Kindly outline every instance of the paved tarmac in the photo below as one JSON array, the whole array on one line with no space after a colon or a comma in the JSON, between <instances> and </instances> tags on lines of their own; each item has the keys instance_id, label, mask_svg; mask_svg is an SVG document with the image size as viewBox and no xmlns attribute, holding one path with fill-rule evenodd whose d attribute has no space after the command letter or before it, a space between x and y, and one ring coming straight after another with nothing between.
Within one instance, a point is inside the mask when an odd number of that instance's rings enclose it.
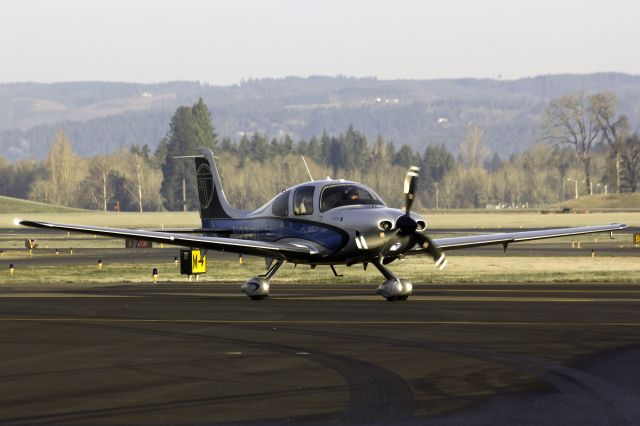
<instances>
[{"instance_id":1,"label":"paved tarmac","mask_svg":"<svg viewBox=\"0 0 640 426\"><path fill-rule=\"evenodd\" d=\"M0 424L264 424L303 423L477 425L491 424L562 425L638 424L640 417L640 286L607 284L418 285L407 302L388 302L375 294L375 287L356 284L314 285L273 283L269 299L253 302L240 293L238 285L203 284L111 285L4 285L0 291Z\"/></svg>"}]
</instances>

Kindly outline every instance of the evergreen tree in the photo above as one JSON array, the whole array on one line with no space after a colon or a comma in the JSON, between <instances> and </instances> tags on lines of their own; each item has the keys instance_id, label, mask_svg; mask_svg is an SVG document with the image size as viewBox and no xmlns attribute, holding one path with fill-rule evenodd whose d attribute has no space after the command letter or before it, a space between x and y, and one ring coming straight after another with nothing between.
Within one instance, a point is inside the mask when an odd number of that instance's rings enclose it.
<instances>
[{"instance_id":1,"label":"evergreen tree","mask_svg":"<svg viewBox=\"0 0 640 426\"><path fill-rule=\"evenodd\" d=\"M238 145L238 147L237 151L240 158L240 162L239 166L242 167L244 166L244 163L248 158L250 151L250 143L248 138L247 137L246 133L244 133Z\"/></svg>"},{"instance_id":2,"label":"evergreen tree","mask_svg":"<svg viewBox=\"0 0 640 426\"><path fill-rule=\"evenodd\" d=\"M171 120L169 133L159 148L158 153L163 154L162 163L163 180L161 187L161 194L166 198L165 207L170 210L194 209L198 208L197 188L193 162L192 160L173 158L178 156L193 155L198 154L198 147L203 146L215 149L217 143L208 108L200 97L198 102L191 107L184 106L177 109ZM186 194L186 204L183 206L183 183Z\"/></svg>"},{"instance_id":3,"label":"evergreen tree","mask_svg":"<svg viewBox=\"0 0 640 426\"><path fill-rule=\"evenodd\" d=\"M315 161L318 163L321 163L321 146L317 138L318 137L313 136L309 142L308 149L307 151L309 156Z\"/></svg>"},{"instance_id":4,"label":"evergreen tree","mask_svg":"<svg viewBox=\"0 0 640 426\"><path fill-rule=\"evenodd\" d=\"M420 174L425 180L426 185L434 183L442 183L447 173L455 168L455 160L453 156L446 148L443 143L435 146L429 145L425 150Z\"/></svg>"},{"instance_id":5,"label":"evergreen tree","mask_svg":"<svg viewBox=\"0 0 640 426\"><path fill-rule=\"evenodd\" d=\"M266 138L257 132L255 132L251 138L249 146L250 157L254 160L261 162L268 160L270 152L270 148Z\"/></svg>"},{"instance_id":6,"label":"evergreen tree","mask_svg":"<svg viewBox=\"0 0 640 426\"><path fill-rule=\"evenodd\" d=\"M393 164L399 165L407 168L412 165L414 165L415 159L413 152L410 146L404 144L401 148L396 154L394 159Z\"/></svg>"},{"instance_id":7,"label":"evergreen tree","mask_svg":"<svg viewBox=\"0 0 640 426\"><path fill-rule=\"evenodd\" d=\"M345 135L341 135L340 140L342 153L343 153L341 166L346 169L362 169L368 161L370 157L368 143L366 137L354 129L353 125L350 125Z\"/></svg>"},{"instance_id":8,"label":"evergreen tree","mask_svg":"<svg viewBox=\"0 0 640 426\"><path fill-rule=\"evenodd\" d=\"M237 145L233 143L231 139L228 137L224 137L222 140L221 147L221 151L226 152L224 153L232 154L237 153Z\"/></svg>"}]
</instances>

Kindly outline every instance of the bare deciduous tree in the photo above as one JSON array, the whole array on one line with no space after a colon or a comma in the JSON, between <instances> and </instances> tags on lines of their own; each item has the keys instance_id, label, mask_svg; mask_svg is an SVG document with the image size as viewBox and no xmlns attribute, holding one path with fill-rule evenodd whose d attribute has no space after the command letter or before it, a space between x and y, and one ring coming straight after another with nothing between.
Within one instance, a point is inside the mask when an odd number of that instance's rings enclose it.
<instances>
[{"instance_id":1,"label":"bare deciduous tree","mask_svg":"<svg viewBox=\"0 0 640 426\"><path fill-rule=\"evenodd\" d=\"M131 150L122 152L121 162L123 166L122 175L124 178L123 186L128 198L135 204L137 211L142 212L145 210L158 210L162 204L162 198L160 195L160 188L162 181L162 174L160 170L153 167L145 157L137 152Z\"/></svg>"},{"instance_id":2,"label":"bare deciduous tree","mask_svg":"<svg viewBox=\"0 0 640 426\"><path fill-rule=\"evenodd\" d=\"M602 92L594 95L589 98L590 104L590 108L602 132L603 139L606 140L612 150L615 157L616 183L616 192L621 193L621 158L625 140L628 132L629 126L627 117L624 114L616 118L616 113L617 99L614 93L608 92Z\"/></svg>"},{"instance_id":3,"label":"bare deciduous tree","mask_svg":"<svg viewBox=\"0 0 640 426\"><path fill-rule=\"evenodd\" d=\"M591 192L591 163L592 157L591 148L601 140L601 129L593 111L590 106L592 103L585 104L585 98L583 94L573 94L554 100L547 107L543 115L544 140L554 144L561 145L566 144L573 145L582 164L585 177L586 190Z\"/></svg>"},{"instance_id":4,"label":"bare deciduous tree","mask_svg":"<svg viewBox=\"0 0 640 426\"><path fill-rule=\"evenodd\" d=\"M465 139L461 144L459 148L462 162L466 168L474 170L480 167L489 154L489 150L483 145L484 130L480 127L476 125L471 125L467 130L467 134Z\"/></svg>"},{"instance_id":5,"label":"bare deciduous tree","mask_svg":"<svg viewBox=\"0 0 640 426\"><path fill-rule=\"evenodd\" d=\"M625 144L621 158L621 163L623 171L624 181L625 185L628 187L629 191L633 193L637 191L638 183L640 179L640 135L634 134L626 139Z\"/></svg>"},{"instance_id":6,"label":"bare deciduous tree","mask_svg":"<svg viewBox=\"0 0 640 426\"><path fill-rule=\"evenodd\" d=\"M90 193L96 207L107 212L108 202L111 197L111 192L110 188L109 175L113 169L113 159L105 155L97 155L96 157L90 160L89 173L87 181L87 188Z\"/></svg>"},{"instance_id":7,"label":"bare deciduous tree","mask_svg":"<svg viewBox=\"0 0 640 426\"><path fill-rule=\"evenodd\" d=\"M30 197L42 201L67 206L72 205L77 194L77 185L84 171L83 165L76 154L74 153L64 130L60 129L54 139L45 163L45 170L47 178L34 182L30 192Z\"/></svg>"}]
</instances>

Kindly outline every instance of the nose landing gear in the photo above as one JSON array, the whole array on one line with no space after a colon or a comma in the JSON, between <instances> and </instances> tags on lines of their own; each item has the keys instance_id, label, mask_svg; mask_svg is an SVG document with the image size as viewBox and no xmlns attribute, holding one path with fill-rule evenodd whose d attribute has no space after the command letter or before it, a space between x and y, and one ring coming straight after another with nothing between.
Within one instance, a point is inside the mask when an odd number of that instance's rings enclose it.
<instances>
[{"instance_id":1,"label":"nose landing gear","mask_svg":"<svg viewBox=\"0 0 640 426\"><path fill-rule=\"evenodd\" d=\"M402 301L407 300L412 293L413 284L405 279L401 279L396 276L388 269L382 265L378 259L371 262L385 277L386 281L377 288L377 293L384 297L389 301Z\"/></svg>"},{"instance_id":2,"label":"nose landing gear","mask_svg":"<svg viewBox=\"0 0 640 426\"><path fill-rule=\"evenodd\" d=\"M255 277L250 279L241 286L241 291L253 300L261 300L269 296L270 279L283 267L286 262L285 260L278 260L270 267L265 275Z\"/></svg>"}]
</instances>

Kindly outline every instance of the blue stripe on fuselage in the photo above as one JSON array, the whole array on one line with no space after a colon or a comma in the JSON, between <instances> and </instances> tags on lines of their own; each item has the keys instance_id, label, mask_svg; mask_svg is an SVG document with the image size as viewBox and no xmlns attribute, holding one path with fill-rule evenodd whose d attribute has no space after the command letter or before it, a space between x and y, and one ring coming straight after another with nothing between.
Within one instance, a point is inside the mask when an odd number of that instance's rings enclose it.
<instances>
[{"instance_id":1,"label":"blue stripe on fuselage","mask_svg":"<svg viewBox=\"0 0 640 426\"><path fill-rule=\"evenodd\" d=\"M220 229L231 230L231 233L218 234L214 232L205 234L212 236L236 238L270 242L275 242L284 238L293 238L311 241L324 247L331 252L336 252L345 246L348 240L348 236L346 232L337 227L317 222L296 219L273 217L263 217L259 218L235 219L202 219L202 229Z\"/></svg>"}]
</instances>

